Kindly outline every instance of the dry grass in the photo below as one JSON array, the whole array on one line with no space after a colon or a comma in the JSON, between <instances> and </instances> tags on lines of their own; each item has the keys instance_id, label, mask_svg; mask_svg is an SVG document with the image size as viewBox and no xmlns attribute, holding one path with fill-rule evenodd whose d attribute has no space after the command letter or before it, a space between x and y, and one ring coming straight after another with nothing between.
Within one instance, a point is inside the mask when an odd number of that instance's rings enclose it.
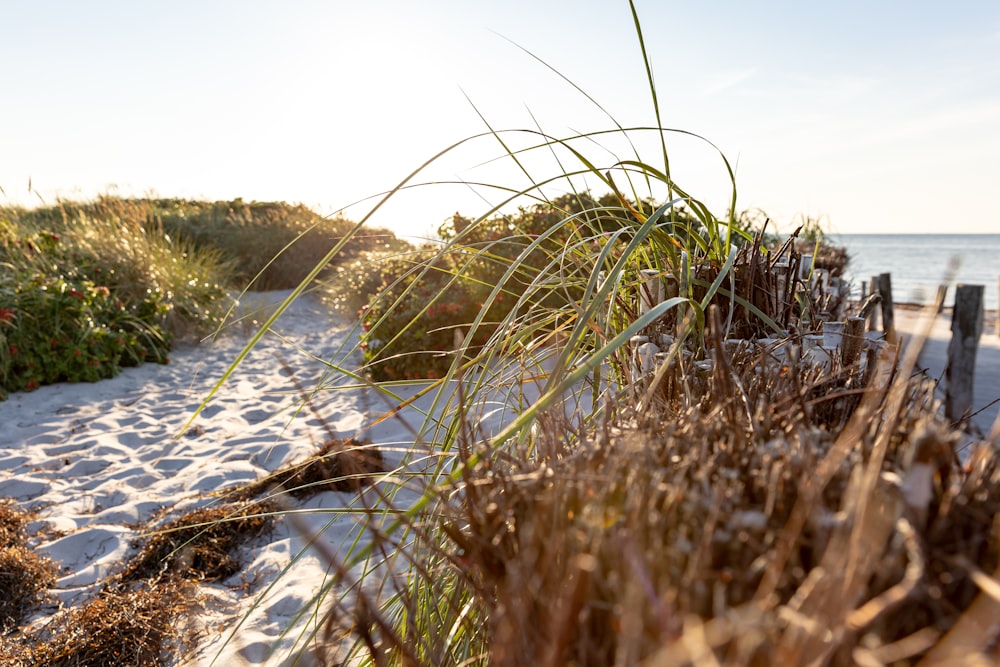
<instances>
[{"instance_id":1,"label":"dry grass","mask_svg":"<svg viewBox=\"0 0 1000 667\"><path fill-rule=\"evenodd\" d=\"M463 451L477 453L453 488L443 489L428 529L415 526L411 557L421 557L419 583L399 590L395 605L410 608L405 618L427 618L421 605L440 605L438 629L374 614L366 603L353 631L369 648L373 664L390 655L389 664L455 664L453 637L471 637L465 665L634 665L915 664L923 657L958 648L962 660L989 653L1000 639L992 629L956 635L952 628L994 628L998 585L990 576L1000 565L997 514L1000 510L1000 466L988 442L960 464L955 449L960 436L941 420L932 382L920 375L908 377L892 356L882 360L898 370L894 384L878 385L856 367L817 373L803 364L766 364L766 351L749 343L728 354L714 329L706 340L715 363L709 372L683 366L683 359L659 380L647 412L639 416L624 405L573 447L565 447L565 434L576 430L559 409L541 418L533 451L489 451L476 442L464 442Z\"/></svg>"},{"instance_id":2,"label":"dry grass","mask_svg":"<svg viewBox=\"0 0 1000 667\"><path fill-rule=\"evenodd\" d=\"M355 491L370 482L371 475L382 470L381 453L365 444L353 441L331 440L313 457L226 494L226 501L211 507L195 510L156 526L132 543L137 552L103 583L100 592L79 607L61 611L43 623L0 636L0 664L16 666L57 666L158 665L173 664L194 644L194 631L184 619L198 604L197 582L224 580L242 568L234 553L241 545L270 531L277 508L271 500L250 501L279 485L299 499L324 490ZM42 592L54 585L56 568L52 562L34 555L23 546L23 527L28 517L5 502L0 505L0 612L5 628L13 628Z\"/></svg>"},{"instance_id":3,"label":"dry grass","mask_svg":"<svg viewBox=\"0 0 1000 667\"><path fill-rule=\"evenodd\" d=\"M241 569L233 553L239 546L269 530L274 505L265 502L230 504L192 511L168 522L134 542L137 552L125 562L121 570L108 578L99 592L79 607L63 610L44 622L0 637L0 664L16 666L57 666L162 665L174 663L193 643L194 635L183 619L199 600L195 583L227 578ZM32 556L21 545L0 549L0 571L6 572L8 563L19 565L25 572L20 579L37 586L0 580L6 587L0 609L22 610L35 593L53 586L55 565ZM0 535L16 535L22 520L5 505L0 505Z\"/></svg>"},{"instance_id":4,"label":"dry grass","mask_svg":"<svg viewBox=\"0 0 1000 667\"><path fill-rule=\"evenodd\" d=\"M448 532L453 546L440 577L471 589L487 622L491 665L563 665L703 664L698 655L729 665L810 664L820 657L825 664L854 665L859 652L893 644L919 632L936 637L955 623L980 592L969 567L992 572L998 565L994 515L1000 508L1000 480L994 456L984 450L963 470L947 455L955 439L919 410L910 411L892 431L882 476L873 489L870 515L859 512L865 467L880 431L877 425L865 430L861 442L833 466L840 444L836 433L804 424L800 429L757 433L733 428L718 412L693 409L682 418L603 436L565 457L514 470L495 461L475 467L466 483L462 511L453 516ZM936 474L927 508L912 508L903 503L903 484L913 453L932 457ZM831 466L825 485L817 474L828 462ZM798 506L808 507L801 524Z\"/></svg>"}]
</instances>

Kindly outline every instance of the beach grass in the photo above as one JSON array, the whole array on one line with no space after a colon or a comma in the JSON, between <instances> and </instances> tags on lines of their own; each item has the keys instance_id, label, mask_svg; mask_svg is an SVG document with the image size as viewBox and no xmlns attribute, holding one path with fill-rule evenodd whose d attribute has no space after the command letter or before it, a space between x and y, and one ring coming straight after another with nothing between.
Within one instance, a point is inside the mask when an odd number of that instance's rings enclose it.
<instances>
[{"instance_id":1,"label":"beach grass","mask_svg":"<svg viewBox=\"0 0 1000 667\"><path fill-rule=\"evenodd\" d=\"M324 663L376 665L591 665L940 664L988 656L997 638L966 629L994 622L1000 545L993 519L1000 507L1000 470L989 442L958 459L958 432L941 421L933 384L914 370L915 356L876 346L861 364L816 363L806 351L805 336L820 331L831 299L814 289L802 255L822 250L822 236L808 220L802 238L775 245L736 211L736 182L729 160L708 141L730 193L730 209L718 216L674 179L668 152L671 136L691 133L665 128L639 18L631 6L655 119L649 127L623 127L609 116L609 131L555 137L538 128L485 132L444 150L397 185L359 221L315 219L303 210L233 202L208 205L157 201L103 200L42 215L17 211L10 243L78 249L96 269L80 278L92 302L119 292L93 278L117 270L125 250L115 245L103 256L99 233L65 241L77 224L110 233L133 215L135 232L168 248L137 246L153 270L129 275L177 298L157 274L179 259L198 290L160 311L152 329L162 338L219 326L223 314L204 293L233 286L288 287L290 297L267 315L215 389L239 372L239 364L293 300L322 282L340 312L360 315L342 351L326 361L327 377L303 396L302 410L321 392L362 391L375 397L367 426L398 419L412 436L412 447L390 456L358 438L332 439L306 460L245 486L218 494L219 505L156 527L116 584L122 608L101 597L25 645L2 645L8 656L86 654L102 665L110 651L132 650L143 662L182 637L166 633L196 600L188 581L232 571L231 546L282 518L301 531L331 573L285 633L297 635L296 655L274 656L289 663L313 653ZM531 185L480 184L494 203L473 219L455 215L437 245L415 248L367 230L386 200L404 196L439 157L470 141L488 143ZM363 535L335 553L288 509L300 495L329 487L348 493L345 505L322 510L359 521ZM645 134L657 138L653 158L634 148ZM223 544L193 568L204 542ZM626 148L617 156L601 144L614 138ZM403 408L421 412L420 422L403 421ZM264 229L274 233L268 244L249 240ZM105 618L117 623L114 636L101 634ZM551 171L540 171L536 156L549 156ZM72 649L53 640L83 637ZM847 259L828 248L831 266ZM99 224L101 207L118 211ZM86 637L62 628L91 628ZM282 586L281 575L260 596Z\"/></svg>"},{"instance_id":2,"label":"beach grass","mask_svg":"<svg viewBox=\"0 0 1000 667\"><path fill-rule=\"evenodd\" d=\"M330 374L379 393L392 408L372 420L395 419L401 407L429 399L424 423L412 425L413 451L361 495L359 514L370 535L339 554L320 550L335 578L320 588L307 614L323 619L304 639L329 660L375 665L504 665L871 664L910 663L957 647L949 629L984 619L976 602L989 597L998 551L991 520L997 501L995 457L985 445L962 467L954 449L958 435L941 421L932 385L886 349L860 365L817 368L807 360L803 335L819 331L828 302L815 302L796 242L772 248L736 214L736 188L730 163L719 152L720 170L732 187L732 208L719 218L674 180L666 148L673 130L663 128L651 69L642 47L657 124L627 129L610 119L614 136L653 134L663 141L656 165L633 153L609 160L588 154L602 132L555 138L538 129L487 132L467 140L491 142L532 184L528 187L486 186L500 200L477 218L456 217L440 246L390 258L358 324L362 368L330 363ZM543 174L526 167L533 152L552 155L555 172ZM387 199L405 194L436 156L389 192ZM597 198L579 184L582 175L610 192ZM498 404L509 418L490 425L484 410ZM959 649L965 657L989 650L989 639ZM802 240L814 254L822 243L813 226ZM639 349L656 344L655 364L642 360ZM344 385L333 380L316 391L336 391ZM355 228L376 217L381 202ZM639 45L644 36L633 6Z\"/></svg>"}]
</instances>

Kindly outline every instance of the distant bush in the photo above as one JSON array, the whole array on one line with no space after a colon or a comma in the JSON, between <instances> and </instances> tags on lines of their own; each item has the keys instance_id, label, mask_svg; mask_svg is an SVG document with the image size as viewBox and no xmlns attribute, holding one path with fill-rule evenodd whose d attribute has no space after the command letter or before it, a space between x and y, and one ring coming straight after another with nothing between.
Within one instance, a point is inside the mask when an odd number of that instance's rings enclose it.
<instances>
[{"instance_id":1,"label":"distant bush","mask_svg":"<svg viewBox=\"0 0 1000 667\"><path fill-rule=\"evenodd\" d=\"M179 245L126 220L91 218L80 212L71 217L37 216L15 210L0 211L0 259L5 269L0 276L0 392L31 390L41 385L64 381L92 381L115 376L121 368L148 361L165 362L173 338L203 333L218 325L228 305L224 264L212 253L198 252L183 244Z\"/></svg>"},{"instance_id":2,"label":"distant bush","mask_svg":"<svg viewBox=\"0 0 1000 667\"><path fill-rule=\"evenodd\" d=\"M467 275L458 276L458 269L453 257L435 257L434 250L426 249L384 259L370 269L370 274L377 279L379 292L359 313L366 338L361 344L370 375L377 380L393 380L441 377L447 370L453 359L449 353L454 347L456 331L463 331L479 311L482 303L471 279Z\"/></svg>"},{"instance_id":3,"label":"distant bush","mask_svg":"<svg viewBox=\"0 0 1000 667\"><path fill-rule=\"evenodd\" d=\"M172 341L197 339L220 326L232 302L230 293L243 289L268 290L294 288L346 236L351 237L324 272L338 279L346 273L333 271L339 266L361 261L357 274L372 284L371 292L381 287L381 275L366 268L368 258L396 253L412 247L384 229L364 230L349 234L355 224L341 216L325 218L303 206L280 203L202 202L174 199L127 199L104 196L88 202L65 202L35 209L5 208L0 210L0 393L32 389L43 384L65 381L92 381L114 376L123 367L150 361L165 362ZM352 296L353 317L364 303Z\"/></svg>"},{"instance_id":4,"label":"distant bush","mask_svg":"<svg viewBox=\"0 0 1000 667\"><path fill-rule=\"evenodd\" d=\"M229 202L197 202L182 200L150 200L149 205L166 233L190 239L197 247L217 249L235 264L235 279L241 288L251 284L253 290L289 289L298 285L312 268L318 264L356 224L341 215L323 217L303 205L267 202L247 202L237 199ZM354 234L332 262L333 266L352 261L363 253L378 250L396 250L410 245L397 239L393 233L383 229L370 229Z\"/></svg>"},{"instance_id":5,"label":"distant bush","mask_svg":"<svg viewBox=\"0 0 1000 667\"><path fill-rule=\"evenodd\" d=\"M89 202L61 202L55 206L20 212L23 217L35 224L60 226L69 221L84 218L92 220L114 220L125 226L140 227L155 235L165 237L167 243L185 245L200 252L214 252L227 262L232 286L263 291L296 287L307 274L356 224L341 215L323 217L304 205L279 202L245 202L241 199L211 202L180 199L123 198L103 196ZM394 250L410 247L387 229L373 228L356 233L334 259L332 265L351 261L364 252Z\"/></svg>"},{"instance_id":6,"label":"distant bush","mask_svg":"<svg viewBox=\"0 0 1000 667\"><path fill-rule=\"evenodd\" d=\"M345 278L346 283L355 285L355 294L371 295L359 313L366 336L362 344L369 373L377 380L428 378L442 377L453 360L456 333L472 335L468 344L474 348L485 345L526 290L534 288L533 306L557 308L580 299L584 275L589 275L592 265L568 265L575 255L563 252L567 246L587 242L600 243L604 235L620 228L622 205L616 196L608 195L596 200L585 193L559 197L551 202L521 208L516 214L495 216L474 221L457 213L438 233L448 244L443 252L430 248L417 252L383 257L372 266L356 265L360 278ZM551 261L562 254L564 266L554 269ZM473 332L469 327L482 311L481 323ZM501 283L504 287L491 301L490 294ZM505 278L505 273L513 264L517 270ZM580 254L579 259L591 260L590 254ZM577 219L566 225L566 218Z\"/></svg>"}]
</instances>

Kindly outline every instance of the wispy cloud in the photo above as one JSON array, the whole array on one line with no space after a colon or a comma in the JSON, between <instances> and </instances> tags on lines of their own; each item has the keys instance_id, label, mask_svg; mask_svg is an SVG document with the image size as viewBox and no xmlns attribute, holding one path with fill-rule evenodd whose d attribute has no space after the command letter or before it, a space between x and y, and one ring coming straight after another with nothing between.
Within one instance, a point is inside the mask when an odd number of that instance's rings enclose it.
<instances>
[{"instance_id":1,"label":"wispy cloud","mask_svg":"<svg viewBox=\"0 0 1000 667\"><path fill-rule=\"evenodd\" d=\"M757 66L738 70L725 72L706 84L699 90L699 94L704 97L709 97L725 91L741 83L754 76L758 70Z\"/></svg>"}]
</instances>

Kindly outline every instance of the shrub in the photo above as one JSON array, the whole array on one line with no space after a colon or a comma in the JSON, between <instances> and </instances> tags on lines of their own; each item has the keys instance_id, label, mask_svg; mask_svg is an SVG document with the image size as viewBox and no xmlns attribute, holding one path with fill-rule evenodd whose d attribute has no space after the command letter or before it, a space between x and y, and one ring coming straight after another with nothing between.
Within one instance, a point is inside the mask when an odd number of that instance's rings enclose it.
<instances>
[{"instance_id":1,"label":"shrub","mask_svg":"<svg viewBox=\"0 0 1000 667\"><path fill-rule=\"evenodd\" d=\"M476 298L471 279L459 276L452 256L436 256L430 249L383 260L376 266L381 290L360 313L362 327L366 333L362 345L368 373L377 381L442 377L452 363L456 333L463 334L483 303Z\"/></svg>"},{"instance_id":2,"label":"shrub","mask_svg":"<svg viewBox=\"0 0 1000 667\"><path fill-rule=\"evenodd\" d=\"M497 215L474 221L457 214L439 232L447 244L441 249L425 248L422 252L381 258L374 272L367 265L367 278L347 280L360 293L373 295L359 313L366 333L364 344L367 369L375 380L441 378L454 359L456 332L471 336L465 346L475 351L491 339L527 291L533 291L527 309L560 309L580 301L587 278L593 270L593 249L607 242L611 232L625 227L621 213L626 210L614 194L596 200L586 192L519 209L517 215ZM567 247L580 246L580 252L566 252ZM497 285L503 286L497 294L491 295Z\"/></svg>"},{"instance_id":3,"label":"shrub","mask_svg":"<svg viewBox=\"0 0 1000 667\"><path fill-rule=\"evenodd\" d=\"M166 310L161 294L151 293L143 301L127 306L104 286L97 286L86 280L69 281L58 277L40 277L24 283L18 283L0 292L0 334L3 344L0 354L0 377L7 391L31 390L41 385L64 381L94 381L115 376L122 367L133 366L146 361L166 362L170 341L169 334L154 324Z\"/></svg>"},{"instance_id":4,"label":"shrub","mask_svg":"<svg viewBox=\"0 0 1000 667\"><path fill-rule=\"evenodd\" d=\"M172 340L209 331L220 323L227 304L225 265L214 252L202 252L141 226L133 217L92 218L82 210L64 210L57 216L55 210L7 211L0 228L0 257L7 269L0 280L0 391L31 390L41 385L65 381L92 381L115 376L121 368L149 361L166 362Z\"/></svg>"},{"instance_id":5,"label":"shrub","mask_svg":"<svg viewBox=\"0 0 1000 667\"><path fill-rule=\"evenodd\" d=\"M149 202L152 214L161 221L166 233L190 239L199 248L214 248L235 263L234 278L241 288L249 285L257 291L295 288L304 278L356 224L341 215L323 217L301 204L292 205L281 202L247 202L237 199L229 202L197 202L182 200L153 200ZM384 229L366 230L351 236L350 243L337 255L336 263L350 262L364 252L392 250L409 246Z\"/></svg>"}]
</instances>

